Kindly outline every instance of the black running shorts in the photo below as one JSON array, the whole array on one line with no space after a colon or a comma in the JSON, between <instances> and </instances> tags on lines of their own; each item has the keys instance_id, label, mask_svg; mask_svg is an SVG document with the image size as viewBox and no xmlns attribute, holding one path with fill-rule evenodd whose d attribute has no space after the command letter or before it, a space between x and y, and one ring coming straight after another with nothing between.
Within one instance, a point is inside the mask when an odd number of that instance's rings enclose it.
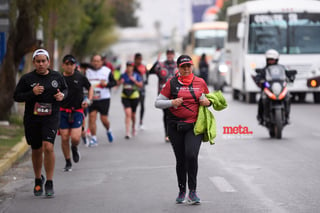
<instances>
[{"instance_id":1,"label":"black running shorts","mask_svg":"<svg viewBox=\"0 0 320 213\"><path fill-rule=\"evenodd\" d=\"M135 99L122 98L122 103L125 109L126 108L131 108L132 110L132 112L136 112L137 107L139 102L139 98Z\"/></svg>"},{"instance_id":2,"label":"black running shorts","mask_svg":"<svg viewBox=\"0 0 320 213\"><path fill-rule=\"evenodd\" d=\"M57 131L59 124L59 116L53 116L55 117L36 119L25 119L24 122L25 131L25 135L27 142L31 147L33 149L38 149L42 147L42 143L43 141L47 141L53 144L54 144L55 139Z\"/></svg>"},{"instance_id":3,"label":"black running shorts","mask_svg":"<svg viewBox=\"0 0 320 213\"><path fill-rule=\"evenodd\" d=\"M97 100L93 101L93 102L89 107L89 113L93 111L97 111L102 115L108 115L109 107L110 103L110 99L103 99L101 100Z\"/></svg>"}]
</instances>

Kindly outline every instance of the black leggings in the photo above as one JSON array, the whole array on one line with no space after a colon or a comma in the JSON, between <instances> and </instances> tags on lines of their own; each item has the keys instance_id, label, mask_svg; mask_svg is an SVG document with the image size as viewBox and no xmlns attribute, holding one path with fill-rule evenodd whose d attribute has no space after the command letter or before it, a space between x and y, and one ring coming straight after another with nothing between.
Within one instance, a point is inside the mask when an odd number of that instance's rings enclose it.
<instances>
[{"instance_id":1,"label":"black leggings","mask_svg":"<svg viewBox=\"0 0 320 213\"><path fill-rule=\"evenodd\" d=\"M200 148L202 142L201 142L203 135L199 135L195 136L192 128L188 130L184 131L178 131L176 125L172 123L169 123L168 128L169 137L173 148L176 159L176 169L179 191L186 191L186 182L188 176L188 184L189 190L196 190L197 182L198 160L198 156Z\"/></svg>"},{"instance_id":2,"label":"black leggings","mask_svg":"<svg viewBox=\"0 0 320 213\"><path fill-rule=\"evenodd\" d=\"M142 124L144 113L144 109L145 109L144 105L145 99L145 94L144 96L141 92L140 94L140 99L139 97L140 107L140 124Z\"/></svg>"},{"instance_id":3,"label":"black leggings","mask_svg":"<svg viewBox=\"0 0 320 213\"><path fill-rule=\"evenodd\" d=\"M168 129L166 115L166 110L163 110L163 120L165 133L165 137L168 137Z\"/></svg>"}]
</instances>

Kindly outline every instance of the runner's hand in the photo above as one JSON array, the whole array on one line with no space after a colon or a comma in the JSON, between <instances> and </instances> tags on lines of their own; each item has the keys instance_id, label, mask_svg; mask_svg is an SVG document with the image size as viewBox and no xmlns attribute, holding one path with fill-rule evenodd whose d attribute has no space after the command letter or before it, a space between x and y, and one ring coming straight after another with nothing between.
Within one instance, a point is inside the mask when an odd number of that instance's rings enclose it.
<instances>
[{"instance_id":1,"label":"runner's hand","mask_svg":"<svg viewBox=\"0 0 320 213\"><path fill-rule=\"evenodd\" d=\"M181 105L183 102L183 98L175 98L177 99L173 99L172 102L173 107L177 107Z\"/></svg>"},{"instance_id":2,"label":"runner's hand","mask_svg":"<svg viewBox=\"0 0 320 213\"><path fill-rule=\"evenodd\" d=\"M205 97L199 100L199 104L202 106L210 106L211 102Z\"/></svg>"},{"instance_id":3,"label":"runner's hand","mask_svg":"<svg viewBox=\"0 0 320 213\"><path fill-rule=\"evenodd\" d=\"M64 94L61 92L59 91L61 90L57 89L57 92L54 96L54 97L56 100L57 101L62 101L64 97Z\"/></svg>"},{"instance_id":4,"label":"runner's hand","mask_svg":"<svg viewBox=\"0 0 320 213\"><path fill-rule=\"evenodd\" d=\"M107 85L107 84L106 80L102 80L101 79L100 84L102 87L106 87Z\"/></svg>"},{"instance_id":5,"label":"runner's hand","mask_svg":"<svg viewBox=\"0 0 320 213\"><path fill-rule=\"evenodd\" d=\"M36 86L33 87L33 92L35 95L39 95L43 93L44 91L44 87L39 85L39 83L37 83Z\"/></svg>"}]
</instances>

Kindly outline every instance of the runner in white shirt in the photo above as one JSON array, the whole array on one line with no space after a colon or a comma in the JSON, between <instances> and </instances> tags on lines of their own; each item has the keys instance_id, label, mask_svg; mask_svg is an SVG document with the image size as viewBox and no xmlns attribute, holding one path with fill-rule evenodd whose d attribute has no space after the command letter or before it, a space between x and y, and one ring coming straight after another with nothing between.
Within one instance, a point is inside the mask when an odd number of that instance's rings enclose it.
<instances>
[{"instance_id":1,"label":"runner in white shirt","mask_svg":"<svg viewBox=\"0 0 320 213\"><path fill-rule=\"evenodd\" d=\"M89 146L98 146L96 134L96 125L97 113L100 112L100 118L103 124L106 129L109 142L113 142L113 137L111 132L110 123L108 119L108 114L110 102L111 94L111 88L117 84L113 77L111 70L103 65L103 63L101 55L94 55L91 59L91 64L93 68L89 68L86 72L86 76L94 89L93 101L89 108L89 127L92 136L90 141Z\"/></svg>"}]
</instances>

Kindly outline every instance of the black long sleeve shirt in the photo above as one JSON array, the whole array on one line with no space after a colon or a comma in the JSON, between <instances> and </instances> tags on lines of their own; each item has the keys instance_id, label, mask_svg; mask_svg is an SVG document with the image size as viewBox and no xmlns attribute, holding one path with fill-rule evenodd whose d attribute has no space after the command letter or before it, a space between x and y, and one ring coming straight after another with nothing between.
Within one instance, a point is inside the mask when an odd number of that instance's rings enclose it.
<instances>
[{"instance_id":1,"label":"black long sleeve shirt","mask_svg":"<svg viewBox=\"0 0 320 213\"><path fill-rule=\"evenodd\" d=\"M62 75L58 72L50 70L47 75L43 75L37 74L35 70L22 76L18 83L14 92L14 100L18 102L25 102L25 110L24 115L25 119L39 119L47 116L40 116L34 115L34 107L36 102L41 103L48 103L52 104L52 111L51 116L59 116L59 109L61 102L57 101L53 96L58 93L58 89L64 94L64 98L67 98L68 89L67 85ZM38 96L33 93L33 87L39 83L40 86L44 86L44 92Z\"/></svg>"}]
</instances>

